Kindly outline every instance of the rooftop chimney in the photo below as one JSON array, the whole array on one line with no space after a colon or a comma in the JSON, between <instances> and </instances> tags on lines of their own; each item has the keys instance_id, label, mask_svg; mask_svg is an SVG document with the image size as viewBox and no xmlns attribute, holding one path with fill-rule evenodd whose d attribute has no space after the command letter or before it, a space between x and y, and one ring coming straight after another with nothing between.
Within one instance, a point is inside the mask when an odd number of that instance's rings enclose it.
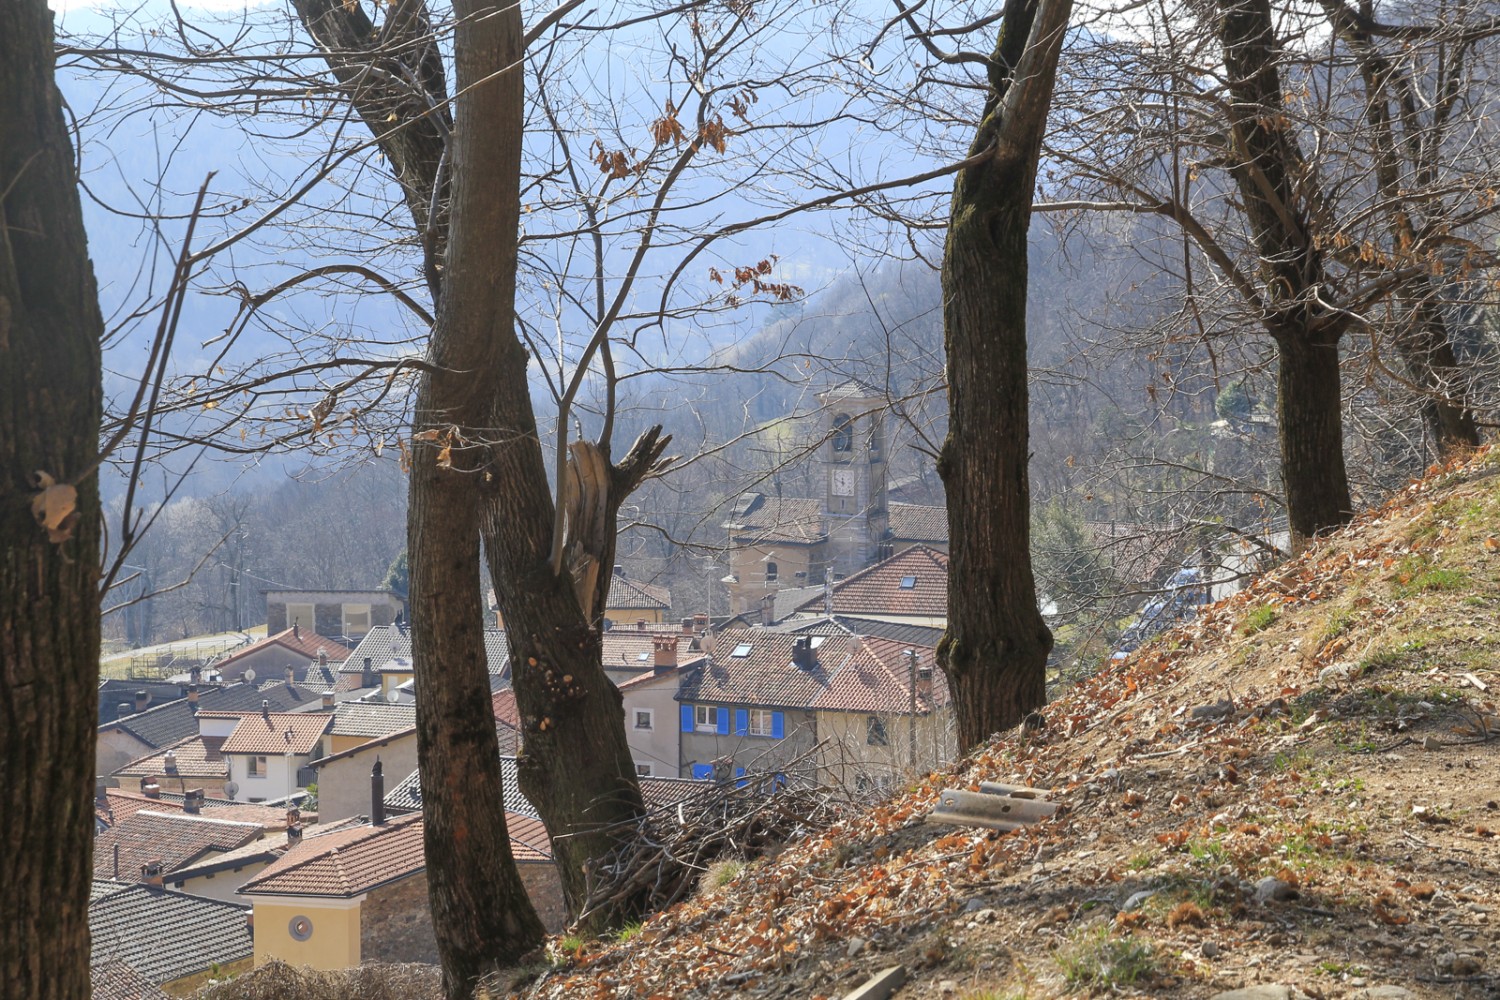
<instances>
[{"instance_id":1,"label":"rooftop chimney","mask_svg":"<svg viewBox=\"0 0 1500 1000\"><path fill-rule=\"evenodd\" d=\"M292 627L294 638L300 639L300 626L298 621L294 620Z\"/></svg>"},{"instance_id":2,"label":"rooftop chimney","mask_svg":"<svg viewBox=\"0 0 1500 1000\"><path fill-rule=\"evenodd\" d=\"M385 821L384 801L384 789L383 766L378 756L371 771L371 803L370 820L372 825L383 825Z\"/></svg>"},{"instance_id":3,"label":"rooftop chimney","mask_svg":"<svg viewBox=\"0 0 1500 1000\"><path fill-rule=\"evenodd\" d=\"M201 682L202 678L202 670L201 666L194 666L189 670L190 683L195 686Z\"/></svg>"},{"instance_id":4,"label":"rooftop chimney","mask_svg":"<svg viewBox=\"0 0 1500 1000\"><path fill-rule=\"evenodd\" d=\"M160 797L160 786L154 778L149 777L142 779L141 790L142 794L148 798L157 799Z\"/></svg>"},{"instance_id":5,"label":"rooftop chimney","mask_svg":"<svg viewBox=\"0 0 1500 1000\"><path fill-rule=\"evenodd\" d=\"M141 865L141 881L146 884L157 887L163 887L164 862L160 860L153 860Z\"/></svg>"},{"instance_id":6,"label":"rooftop chimney","mask_svg":"<svg viewBox=\"0 0 1500 1000\"><path fill-rule=\"evenodd\" d=\"M184 812L191 814L198 814L202 812L205 796L204 789L200 788L186 790L183 798Z\"/></svg>"},{"instance_id":7,"label":"rooftop chimney","mask_svg":"<svg viewBox=\"0 0 1500 1000\"><path fill-rule=\"evenodd\" d=\"M625 574L624 567L620 564L615 564L613 568L614 577L624 578Z\"/></svg>"},{"instance_id":8,"label":"rooftop chimney","mask_svg":"<svg viewBox=\"0 0 1500 1000\"><path fill-rule=\"evenodd\" d=\"M328 661L328 655L325 648L320 647L317 654L318 664L321 668L326 668Z\"/></svg>"},{"instance_id":9,"label":"rooftop chimney","mask_svg":"<svg viewBox=\"0 0 1500 1000\"><path fill-rule=\"evenodd\" d=\"M374 687L376 683L372 662L372 658L367 656L364 659L361 677L361 688L367 688Z\"/></svg>"},{"instance_id":10,"label":"rooftop chimney","mask_svg":"<svg viewBox=\"0 0 1500 1000\"><path fill-rule=\"evenodd\" d=\"M294 848L302 841L303 829L300 824L292 824L287 827L286 832L286 845L288 849Z\"/></svg>"},{"instance_id":11,"label":"rooftop chimney","mask_svg":"<svg viewBox=\"0 0 1500 1000\"><path fill-rule=\"evenodd\" d=\"M187 696L187 700L192 711L196 714L200 696L198 688L198 684L195 682L189 685Z\"/></svg>"},{"instance_id":12,"label":"rooftop chimney","mask_svg":"<svg viewBox=\"0 0 1500 1000\"><path fill-rule=\"evenodd\" d=\"M637 619L636 626L637 631L646 631L647 627L647 623L646 619L643 618Z\"/></svg>"},{"instance_id":13,"label":"rooftop chimney","mask_svg":"<svg viewBox=\"0 0 1500 1000\"><path fill-rule=\"evenodd\" d=\"M102 778L96 779L95 794L96 800L100 803L106 803L108 798L107 793L108 786Z\"/></svg>"},{"instance_id":14,"label":"rooftop chimney","mask_svg":"<svg viewBox=\"0 0 1500 1000\"><path fill-rule=\"evenodd\" d=\"M332 710L335 705L335 691L328 690L322 693L322 710Z\"/></svg>"},{"instance_id":15,"label":"rooftop chimney","mask_svg":"<svg viewBox=\"0 0 1500 1000\"><path fill-rule=\"evenodd\" d=\"M694 617L686 617L681 620L681 626L682 634L691 636L694 632Z\"/></svg>"},{"instance_id":16,"label":"rooftop chimney","mask_svg":"<svg viewBox=\"0 0 1500 1000\"><path fill-rule=\"evenodd\" d=\"M654 635L653 640L653 666L657 669L677 667L677 637L673 635Z\"/></svg>"},{"instance_id":17,"label":"rooftop chimney","mask_svg":"<svg viewBox=\"0 0 1500 1000\"><path fill-rule=\"evenodd\" d=\"M264 719L269 722L269 699L263 699L261 709L261 713Z\"/></svg>"},{"instance_id":18,"label":"rooftop chimney","mask_svg":"<svg viewBox=\"0 0 1500 1000\"><path fill-rule=\"evenodd\" d=\"M693 620L694 628L700 632L708 629L710 622L710 616L706 613L695 613Z\"/></svg>"},{"instance_id":19,"label":"rooftop chimney","mask_svg":"<svg viewBox=\"0 0 1500 1000\"><path fill-rule=\"evenodd\" d=\"M139 690L135 692L134 700L135 706L135 712L144 712L148 705L150 700L149 694L144 690Z\"/></svg>"},{"instance_id":20,"label":"rooftop chimney","mask_svg":"<svg viewBox=\"0 0 1500 1000\"><path fill-rule=\"evenodd\" d=\"M127 702L122 702L117 704L117 716L122 718L131 714L133 714L133 708L131 704Z\"/></svg>"},{"instance_id":21,"label":"rooftop chimney","mask_svg":"<svg viewBox=\"0 0 1500 1000\"><path fill-rule=\"evenodd\" d=\"M178 767L178 761L174 750L168 750L163 758L163 767L166 773L170 775L177 773Z\"/></svg>"},{"instance_id":22,"label":"rooftop chimney","mask_svg":"<svg viewBox=\"0 0 1500 1000\"><path fill-rule=\"evenodd\" d=\"M285 669L285 682L288 688L292 688L295 687L295 669L291 666L287 666Z\"/></svg>"},{"instance_id":23,"label":"rooftop chimney","mask_svg":"<svg viewBox=\"0 0 1500 1000\"><path fill-rule=\"evenodd\" d=\"M811 671L819 666L816 650L812 647L812 636L803 636L795 639L793 649L793 664L801 670Z\"/></svg>"}]
</instances>

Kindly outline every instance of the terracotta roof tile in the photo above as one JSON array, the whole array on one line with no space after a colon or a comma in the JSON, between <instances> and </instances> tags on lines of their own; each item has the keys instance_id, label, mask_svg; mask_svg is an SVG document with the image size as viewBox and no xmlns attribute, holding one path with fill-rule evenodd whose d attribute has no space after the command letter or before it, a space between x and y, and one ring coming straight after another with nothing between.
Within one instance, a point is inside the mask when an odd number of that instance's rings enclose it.
<instances>
[{"instance_id":1,"label":"terracotta roof tile","mask_svg":"<svg viewBox=\"0 0 1500 1000\"><path fill-rule=\"evenodd\" d=\"M184 697L120 719L101 727L101 732L120 729L130 733L151 747L161 748L198 733L198 725L194 706ZM241 683L200 691L197 711L254 711L260 709L263 701L269 701L271 711L283 711L311 703L321 698L321 692L289 687L283 683L277 683L262 690L251 684Z\"/></svg>"},{"instance_id":2,"label":"terracotta roof tile","mask_svg":"<svg viewBox=\"0 0 1500 1000\"><path fill-rule=\"evenodd\" d=\"M807 708L823 693L829 680L845 663L855 648L856 640L847 635L805 636L759 629L735 629L722 632L715 638L715 652L708 663L690 672L684 680L679 697L681 702L755 705L772 707ZM793 661L795 643L813 641L816 666L809 669L796 666Z\"/></svg>"},{"instance_id":3,"label":"terracotta roof tile","mask_svg":"<svg viewBox=\"0 0 1500 1000\"><path fill-rule=\"evenodd\" d=\"M115 771L112 776L120 779L167 778L188 781L209 781L227 779L228 765L219 752L224 739L194 735L130 762ZM169 769L168 754L176 760L174 766Z\"/></svg>"},{"instance_id":4,"label":"terracotta roof tile","mask_svg":"<svg viewBox=\"0 0 1500 1000\"><path fill-rule=\"evenodd\" d=\"M924 714L949 703L945 676L936 666L934 649L911 647L887 640L865 638L861 641L855 653L831 680L827 688L813 704L818 710L906 715L911 709L911 666L905 651L910 648L917 652L917 669L931 671L930 696L924 696L922 682L918 681L917 713Z\"/></svg>"},{"instance_id":5,"label":"terracotta roof tile","mask_svg":"<svg viewBox=\"0 0 1500 1000\"><path fill-rule=\"evenodd\" d=\"M95 797L95 810L97 818L107 825L112 826L121 822L143 809L149 809L160 812L182 812L185 808L180 804L121 789L109 788L102 799Z\"/></svg>"},{"instance_id":6,"label":"terracotta roof tile","mask_svg":"<svg viewBox=\"0 0 1500 1000\"><path fill-rule=\"evenodd\" d=\"M91 964L90 972L91 984L91 1000L166 1000L166 994L136 969L113 957L108 957L95 964Z\"/></svg>"},{"instance_id":7,"label":"terracotta roof tile","mask_svg":"<svg viewBox=\"0 0 1500 1000\"><path fill-rule=\"evenodd\" d=\"M888 503L888 517L890 534L895 540L946 543L949 539L949 529L946 507L940 506L894 503Z\"/></svg>"},{"instance_id":8,"label":"terracotta roof tile","mask_svg":"<svg viewBox=\"0 0 1500 1000\"><path fill-rule=\"evenodd\" d=\"M260 824L224 820L179 812L152 811L142 809L98 834L94 846L94 871L98 878L118 878L134 881L140 878L142 865L161 860L167 873L211 853L232 850L262 836L264 831Z\"/></svg>"},{"instance_id":9,"label":"terracotta roof tile","mask_svg":"<svg viewBox=\"0 0 1500 1000\"><path fill-rule=\"evenodd\" d=\"M330 662L343 661L349 654L349 649L335 640L320 636L309 630L304 632L298 628L288 628L236 650L229 655L211 664L211 668L224 672L226 667L233 665L246 656L276 647L284 649L302 663L295 663L289 659L287 665L306 669L307 663L317 661L320 653L324 653Z\"/></svg>"},{"instance_id":10,"label":"terracotta roof tile","mask_svg":"<svg viewBox=\"0 0 1500 1000\"><path fill-rule=\"evenodd\" d=\"M892 557L850 576L833 586L833 612L839 615L893 615L947 618L947 580L949 557L938 550L919 544L906 549ZM818 598L801 605L800 611L817 612L824 610L823 598Z\"/></svg>"},{"instance_id":11,"label":"terracotta roof tile","mask_svg":"<svg viewBox=\"0 0 1500 1000\"><path fill-rule=\"evenodd\" d=\"M330 725L333 717L330 713L270 713L245 713L221 747L221 754L252 754L259 755L288 753L305 756L313 751Z\"/></svg>"},{"instance_id":12,"label":"terracotta roof tile","mask_svg":"<svg viewBox=\"0 0 1500 1000\"><path fill-rule=\"evenodd\" d=\"M766 496L759 494L751 494L760 499L740 504L728 526L731 540L740 544L772 543L809 545L822 542L826 534L822 501L817 499Z\"/></svg>"},{"instance_id":13,"label":"terracotta roof tile","mask_svg":"<svg viewBox=\"0 0 1500 1000\"><path fill-rule=\"evenodd\" d=\"M89 923L92 942L91 967L100 967L112 962L124 963L152 983L161 984L209 971L213 966L236 962L253 956L253 943L247 920L249 909L240 905L137 884L117 892L108 893L89 905Z\"/></svg>"},{"instance_id":14,"label":"terracotta roof tile","mask_svg":"<svg viewBox=\"0 0 1500 1000\"><path fill-rule=\"evenodd\" d=\"M691 648L696 637L684 634L681 630L663 627L639 629L626 622L618 625L602 634L602 665L607 670L650 670L654 663L654 643L659 638L675 639L677 663L684 663L702 657L701 653Z\"/></svg>"}]
</instances>

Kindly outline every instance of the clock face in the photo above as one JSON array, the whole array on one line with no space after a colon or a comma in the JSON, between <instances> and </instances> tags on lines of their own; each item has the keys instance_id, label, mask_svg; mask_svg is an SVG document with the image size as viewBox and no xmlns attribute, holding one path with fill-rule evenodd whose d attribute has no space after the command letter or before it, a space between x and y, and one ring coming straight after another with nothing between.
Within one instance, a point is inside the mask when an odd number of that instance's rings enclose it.
<instances>
[{"instance_id":1,"label":"clock face","mask_svg":"<svg viewBox=\"0 0 1500 1000\"><path fill-rule=\"evenodd\" d=\"M853 471L848 469L840 469L832 472L832 493L837 496L849 497L854 495L855 477Z\"/></svg>"}]
</instances>

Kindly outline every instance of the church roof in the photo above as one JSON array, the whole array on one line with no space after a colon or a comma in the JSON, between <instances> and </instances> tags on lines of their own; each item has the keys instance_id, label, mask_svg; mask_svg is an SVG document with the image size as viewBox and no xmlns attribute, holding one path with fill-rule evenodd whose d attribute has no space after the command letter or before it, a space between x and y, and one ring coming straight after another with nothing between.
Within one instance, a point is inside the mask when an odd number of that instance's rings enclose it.
<instances>
[{"instance_id":1,"label":"church roof","mask_svg":"<svg viewBox=\"0 0 1500 1000\"><path fill-rule=\"evenodd\" d=\"M822 500L817 499L770 496L757 493L746 495L752 499L742 501L735 511L735 518L728 525L731 541L742 544L762 544L767 543L809 545L821 543L826 537Z\"/></svg>"}]
</instances>

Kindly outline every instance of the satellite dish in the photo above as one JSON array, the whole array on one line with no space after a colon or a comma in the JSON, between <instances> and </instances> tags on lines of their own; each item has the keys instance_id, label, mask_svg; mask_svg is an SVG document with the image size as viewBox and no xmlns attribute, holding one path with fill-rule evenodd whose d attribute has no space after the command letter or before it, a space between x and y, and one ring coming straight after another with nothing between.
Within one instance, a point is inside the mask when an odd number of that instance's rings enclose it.
<instances>
[{"instance_id":1,"label":"satellite dish","mask_svg":"<svg viewBox=\"0 0 1500 1000\"><path fill-rule=\"evenodd\" d=\"M223 791L231 800L235 798L239 789L238 783L231 781L227 781L223 787Z\"/></svg>"},{"instance_id":2,"label":"satellite dish","mask_svg":"<svg viewBox=\"0 0 1500 1000\"><path fill-rule=\"evenodd\" d=\"M243 678L246 682L253 683L256 677L256 672L253 668L249 668L243 673Z\"/></svg>"},{"instance_id":3,"label":"satellite dish","mask_svg":"<svg viewBox=\"0 0 1500 1000\"><path fill-rule=\"evenodd\" d=\"M399 702L401 695L400 691L393 687L386 696L386 700L391 704L395 704Z\"/></svg>"}]
</instances>

